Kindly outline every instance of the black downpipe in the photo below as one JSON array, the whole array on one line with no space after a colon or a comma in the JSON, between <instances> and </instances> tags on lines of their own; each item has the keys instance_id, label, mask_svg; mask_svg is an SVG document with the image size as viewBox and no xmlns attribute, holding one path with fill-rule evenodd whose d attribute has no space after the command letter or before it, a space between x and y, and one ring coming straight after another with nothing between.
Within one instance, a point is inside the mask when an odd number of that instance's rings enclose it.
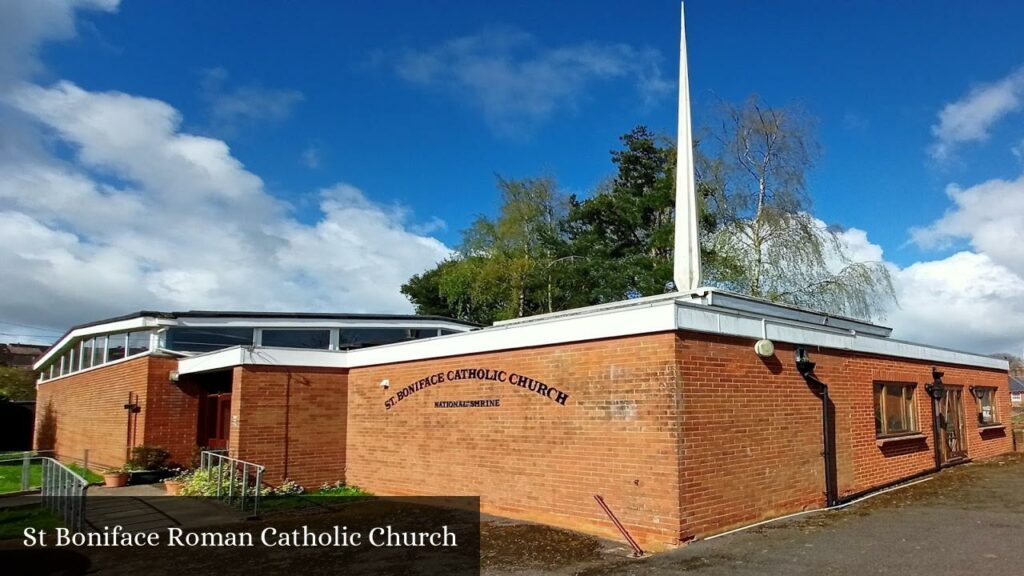
<instances>
[{"instance_id":1,"label":"black downpipe","mask_svg":"<svg viewBox=\"0 0 1024 576\"><path fill-rule=\"evenodd\" d=\"M826 502L827 507L833 507L839 503L837 480L837 461L835 452L834 431L831 418L832 406L829 396L829 386L814 375L815 363L808 359L806 352L803 348L798 348L796 352L797 359L796 364L798 371L808 384L816 386L820 389L818 394L822 402L823 459L825 466Z\"/></svg>"}]
</instances>

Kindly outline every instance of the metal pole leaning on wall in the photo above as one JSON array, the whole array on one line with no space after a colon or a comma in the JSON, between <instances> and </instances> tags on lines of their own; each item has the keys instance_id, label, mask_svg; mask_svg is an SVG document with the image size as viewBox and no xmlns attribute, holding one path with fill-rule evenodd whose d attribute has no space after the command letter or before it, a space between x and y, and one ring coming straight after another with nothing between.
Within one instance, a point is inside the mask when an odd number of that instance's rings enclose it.
<instances>
[{"instance_id":1,"label":"metal pole leaning on wall","mask_svg":"<svg viewBox=\"0 0 1024 576\"><path fill-rule=\"evenodd\" d=\"M644 552L638 544L633 538L608 506L600 495L594 495L594 498L605 513L634 550L634 556L642 556Z\"/></svg>"}]
</instances>

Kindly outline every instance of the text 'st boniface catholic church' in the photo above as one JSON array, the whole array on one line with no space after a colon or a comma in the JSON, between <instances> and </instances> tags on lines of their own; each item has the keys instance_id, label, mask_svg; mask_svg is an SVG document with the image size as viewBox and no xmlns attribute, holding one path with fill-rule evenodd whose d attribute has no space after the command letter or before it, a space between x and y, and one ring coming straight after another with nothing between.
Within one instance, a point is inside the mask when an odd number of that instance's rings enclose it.
<instances>
[{"instance_id":1,"label":"text 'st boniface catholic church'","mask_svg":"<svg viewBox=\"0 0 1024 576\"><path fill-rule=\"evenodd\" d=\"M199 446L225 449L234 457L266 466L265 481L275 485L287 478L309 487L341 480L380 495L480 495L483 511L611 536L618 533L593 497L600 494L633 536L650 547L670 545L806 508L833 505L904 479L965 461L1011 451L1011 439L1003 424L1010 414L1007 361L890 339L890 328L701 287L691 149L680 145L676 239L676 283L680 292L477 326L443 318L421 316L147 311L73 327L38 362L37 447L54 449L60 458L78 458L88 448L93 466L120 466L134 445L163 445L177 462L188 462ZM684 41L681 46L679 142L691 141Z\"/></svg>"}]
</instances>

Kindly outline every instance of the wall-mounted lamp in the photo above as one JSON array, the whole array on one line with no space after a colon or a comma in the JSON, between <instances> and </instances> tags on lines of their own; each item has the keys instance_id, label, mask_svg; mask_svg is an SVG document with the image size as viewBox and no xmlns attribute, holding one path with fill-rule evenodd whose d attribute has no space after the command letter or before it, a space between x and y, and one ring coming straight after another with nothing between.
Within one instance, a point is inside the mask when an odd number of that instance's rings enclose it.
<instances>
[{"instance_id":1,"label":"wall-mounted lamp","mask_svg":"<svg viewBox=\"0 0 1024 576\"><path fill-rule=\"evenodd\" d=\"M179 381L180 377L180 373L177 371L170 371L169 374L169 381L173 383L177 383Z\"/></svg>"},{"instance_id":2,"label":"wall-mounted lamp","mask_svg":"<svg viewBox=\"0 0 1024 576\"><path fill-rule=\"evenodd\" d=\"M944 373L933 366L932 371L933 382L925 386L925 389L929 396L937 400L943 396L946 388L942 380Z\"/></svg>"},{"instance_id":3,"label":"wall-mounted lamp","mask_svg":"<svg viewBox=\"0 0 1024 576\"><path fill-rule=\"evenodd\" d=\"M968 388L970 392L976 399L981 400L986 393L986 389L972 385Z\"/></svg>"},{"instance_id":4,"label":"wall-mounted lamp","mask_svg":"<svg viewBox=\"0 0 1024 576\"><path fill-rule=\"evenodd\" d=\"M760 357L765 358L772 357L775 352L774 344L771 340L765 339L761 339L756 342L754 346L755 353Z\"/></svg>"},{"instance_id":5,"label":"wall-mounted lamp","mask_svg":"<svg viewBox=\"0 0 1024 576\"><path fill-rule=\"evenodd\" d=\"M383 389L389 389L390 385L390 383L389 379L384 379L380 381L379 386Z\"/></svg>"},{"instance_id":6,"label":"wall-mounted lamp","mask_svg":"<svg viewBox=\"0 0 1024 576\"><path fill-rule=\"evenodd\" d=\"M810 356L804 347L798 347L795 351L795 358L797 369L801 375L806 375L812 373L816 365L816 363L810 360Z\"/></svg>"}]
</instances>

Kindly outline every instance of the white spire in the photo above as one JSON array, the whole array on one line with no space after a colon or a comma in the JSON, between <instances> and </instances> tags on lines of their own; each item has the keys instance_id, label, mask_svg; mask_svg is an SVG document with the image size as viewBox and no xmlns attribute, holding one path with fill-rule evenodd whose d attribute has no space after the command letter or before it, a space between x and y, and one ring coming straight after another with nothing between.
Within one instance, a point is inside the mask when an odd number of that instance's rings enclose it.
<instances>
[{"instance_id":1,"label":"white spire","mask_svg":"<svg viewBox=\"0 0 1024 576\"><path fill-rule=\"evenodd\" d=\"M680 9L680 50L676 185L675 230L673 278L677 291L692 291L699 288L701 281L700 246L694 170L690 108L684 10L681 2Z\"/></svg>"}]
</instances>

